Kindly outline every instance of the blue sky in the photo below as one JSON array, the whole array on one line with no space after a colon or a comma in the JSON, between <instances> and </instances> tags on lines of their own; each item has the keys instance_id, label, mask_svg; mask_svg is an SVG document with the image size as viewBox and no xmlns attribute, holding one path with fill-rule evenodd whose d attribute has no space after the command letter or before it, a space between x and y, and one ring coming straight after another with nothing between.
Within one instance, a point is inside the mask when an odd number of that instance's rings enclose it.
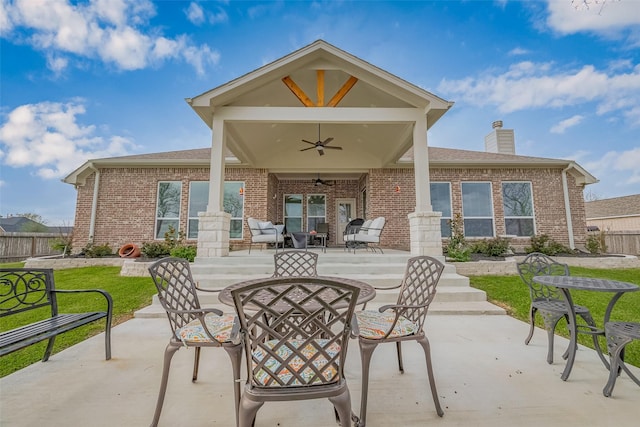
<instances>
[{"instance_id":1,"label":"blue sky","mask_svg":"<svg viewBox=\"0 0 640 427\"><path fill-rule=\"evenodd\" d=\"M0 215L31 213L42 215L48 225L73 225L76 189L60 180L88 159L205 147L210 144L210 131L184 101L279 58L320 38L443 98L455 102L454 107L431 129L429 145L482 151L493 121L502 119L505 128L515 130L516 154L575 160L601 181L586 188L589 196L602 199L640 193L640 0L460 1L280 1L258 2L241 1L53 0L0 0Z\"/></svg>"}]
</instances>

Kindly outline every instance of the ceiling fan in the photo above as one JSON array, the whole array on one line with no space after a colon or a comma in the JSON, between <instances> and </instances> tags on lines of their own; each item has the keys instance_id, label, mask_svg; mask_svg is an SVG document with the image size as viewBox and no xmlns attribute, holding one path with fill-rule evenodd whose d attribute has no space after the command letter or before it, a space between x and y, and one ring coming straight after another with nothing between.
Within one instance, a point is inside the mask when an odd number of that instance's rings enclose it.
<instances>
[{"instance_id":1,"label":"ceiling fan","mask_svg":"<svg viewBox=\"0 0 640 427\"><path fill-rule=\"evenodd\" d=\"M327 146L335 138L330 137L322 141L320 137L320 124L318 124L318 140L315 142L313 142L302 139L302 141L313 146L309 147L299 150L304 151L314 149L316 149L321 156L324 155L324 149L342 150L342 147L332 146Z\"/></svg>"},{"instance_id":2,"label":"ceiling fan","mask_svg":"<svg viewBox=\"0 0 640 427\"><path fill-rule=\"evenodd\" d=\"M313 181L313 182L315 186L331 186L334 184L332 184L327 181L321 179L319 174L318 173L318 178Z\"/></svg>"}]
</instances>

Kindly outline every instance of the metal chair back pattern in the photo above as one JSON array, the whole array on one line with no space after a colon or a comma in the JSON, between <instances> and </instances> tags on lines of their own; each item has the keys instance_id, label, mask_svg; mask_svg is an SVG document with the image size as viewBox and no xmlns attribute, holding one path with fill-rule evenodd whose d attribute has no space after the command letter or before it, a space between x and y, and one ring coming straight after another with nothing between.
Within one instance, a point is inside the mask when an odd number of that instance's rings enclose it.
<instances>
[{"instance_id":1,"label":"metal chair back pattern","mask_svg":"<svg viewBox=\"0 0 640 427\"><path fill-rule=\"evenodd\" d=\"M222 311L212 308L201 308L198 297L197 288L191 273L189 262L184 259L172 257L168 257L155 262L148 268L158 292L158 298L168 317L171 333L170 340L165 350L162 378L154 418L151 425L156 427L161 413L166 392L170 367L172 358L176 351L183 347L195 347L195 354L192 381L197 381L200 356L201 347L220 347L226 350L231 360L233 374L236 421L238 413L240 397L240 388L239 383L242 352L242 347L240 343L231 341L232 331L235 321L235 315L224 315Z\"/></svg>"},{"instance_id":2,"label":"metal chair back pattern","mask_svg":"<svg viewBox=\"0 0 640 427\"><path fill-rule=\"evenodd\" d=\"M313 252L293 250L289 250L274 254L274 270L273 277L292 277L301 276L308 277L317 276L317 268L318 254Z\"/></svg>"},{"instance_id":3,"label":"metal chair back pattern","mask_svg":"<svg viewBox=\"0 0 640 427\"><path fill-rule=\"evenodd\" d=\"M434 378L430 352L430 343L424 331L424 324L429 307L436 295L436 287L444 269L444 264L434 258L426 256L419 256L408 259L404 276L401 282L396 288L400 288L397 303L383 306L376 311L360 311L356 313L359 328L358 337L362 361L362 390L360 416L358 427L366 426L366 419L370 362L374 351L378 344L395 341L398 357L399 372L404 373L401 346L401 341L415 340L422 346L425 356L431 391L437 414L442 417L444 413L440 405Z\"/></svg>"},{"instance_id":4,"label":"metal chair back pattern","mask_svg":"<svg viewBox=\"0 0 640 427\"><path fill-rule=\"evenodd\" d=\"M528 345L532 338L535 328L535 318L537 311L541 315L548 337L548 347L547 360L548 364L553 364L554 340L555 327L562 318L569 322L569 312L561 292L557 288L533 282L534 277L543 275L570 276L569 266L565 264L557 262L545 254L535 252L526 256L523 261L517 264L518 273L523 281L529 288L531 301L529 316L530 329L524 345ZM596 327L588 308L575 304L575 312L590 326ZM563 355L566 360L568 356L568 348ZM597 338L593 336L594 344L598 346Z\"/></svg>"},{"instance_id":5,"label":"metal chair back pattern","mask_svg":"<svg viewBox=\"0 0 640 427\"><path fill-rule=\"evenodd\" d=\"M248 376L240 406L239 425L243 427L252 426L259 408L267 401L287 401L326 398L330 400L342 425L350 425L351 415L350 395L344 375L344 367L354 311L360 288L326 278L312 277L273 277L231 291L240 323L240 333L244 342Z\"/></svg>"}]
</instances>

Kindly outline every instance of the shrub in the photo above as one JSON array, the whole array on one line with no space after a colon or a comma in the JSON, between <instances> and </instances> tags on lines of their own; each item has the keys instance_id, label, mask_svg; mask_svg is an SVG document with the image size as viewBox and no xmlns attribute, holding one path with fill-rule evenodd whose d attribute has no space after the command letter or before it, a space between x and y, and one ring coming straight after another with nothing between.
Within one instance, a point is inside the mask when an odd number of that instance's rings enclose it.
<instances>
[{"instance_id":1,"label":"shrub","mask_svg":"<svg viewBox=\"0 0 640 427\"><path fill-rule=\"evenodd\" d=\"M538 252L551 256L563 253L572 253L572 250L550 238L547 234L543 234L538 236L531 236L531 246L525 248L525 253Z\"/></svg>"},{"instance_id":2,"label":"shrub","mask_svg":"<svg viewBox=\"0 0 640 427\"><path fill-rule=\"evenodd\" d=\"M194 261L197 251L197 247L194 245L181 245L183 246L178 246L174 248L170 251L170 255L174 257L184 258L190 262Z\"/></svg>"},{"instance_id":3,"label":"shrub","mask_svg":"<svg viewBox=\"0 0 640 427\"><path fill-rule=\"evenodd\" d=\"M170 225L167 232L164 233L164 239L167 246L171 249L181 246L183 246L183 241L184 243L185 236L184 232L180 231L177 232L175 228Z\"/></svg>"},{"instance_id":4,"label":"shrub","mask_svg":"<svg viewBox=\"0 0 640 427\"><path fill-rule=\"evenodd\" d=\"M486 256L500 256L506 253L509 249L509 239L497 237L492 239L484 239L481 241L475 243L472 248L472 252L476 253L480 253Z\"/></svg>"},{"instance_id":5,"label":"shrub","mask_svg":"<svg viewBox=\"0 0 640 427\"><path fill-rule=\"evenodd\" d=\"M64 257L65 256L71 255L72 249L71 239L61 237L51 241L50 246L53 250L60 251Z\"/></svg>"},{"instance_id":6,"label":"shrub","mask_svg":"<svg viewBox=\"0 0 640 427\"><path fill-rule=\"evenodd\" d=\"M452 261L463 262L469 261L471 250L466 241L464 235L462 218L460 214L456 214L452 220L449 220L449 224L451 228L451 237L447 249L447 255Z\"/></svg>"},{"instance_id":7,"label":"shrub","mask_svg":"<svg viewBox=\"0 0 640 427\"><path fill-rule=\"evenodd\" d=\"M94 258L105 257L113 255L113 251L111 247L110 247L108 243L103 245L94 245L91 243L89 243L81 250L80 255L84 256L88 258Z\"/></svg>"},{"instance_id":8,"label":"shrub","mask_svg":"<svg viewBox=\"0 0 640 427\"><path fill-rule=\"evenodd\" d=\"M604 237L604 232L601 232L597 234L589 234L586 241L586 248L590 253L595 254L606 253L607 248Z\"/></svg>"},{"instance_id":9,"label":"shrub","mask_svg":"<svg viewBox=\"0 0 640 427\"><path fill-rule=\"evenodd\" d=\"M166 242L144 242L141 248L141 252L145 257L150 258L157 258L170 255L171 249Z\"/></svg>"}]
</instances>

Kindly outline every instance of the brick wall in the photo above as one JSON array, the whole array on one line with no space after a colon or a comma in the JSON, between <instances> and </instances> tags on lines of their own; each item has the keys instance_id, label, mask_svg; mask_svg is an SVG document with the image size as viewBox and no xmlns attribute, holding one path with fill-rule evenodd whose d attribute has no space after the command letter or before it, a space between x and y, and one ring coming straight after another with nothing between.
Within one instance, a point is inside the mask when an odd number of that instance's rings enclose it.
<instances>
[{"instance_id":1,"label":"brick wall","mask_svg":"<svg viewBox=\"0 0 640 427\"><path fill-rule=\"evenodd\" d=\"M326 194L327 221L330 225L329 245L336 242L336 234L344 230L336 230L335 198L356 198L358 216L369 218L385 216L386 222L381 238L382 247L409 249L409 232L407 215L415 209L414 175L412 169L372 169L358 181L334 180L332 186L315 186L312 180L305 181L279 180L265 169L226 168L225 180L245 182L244 216L277 222L284 221L282 194ZM182 181L180 230L186 233L188 209L189 181L209 179L209 168L114 168L101 170L94 240L95 245L109 243L115 251L125 243L141 244L154 239L155 213L158 181ZM569 245L563 195L561 169L488 168L482 169L431 168L431 181L451 182L453 213L461 213L462 206L460 186L461 181L487 181L492 183L496 235L505 234L501 196L501 181L531 181L533 190L536 230L537 234L547 234L562 244ZM73 248L78 253L89 241L90 218L95 178L92 174L84 186L78 186ZM586 234L582 188L576 185L574 178L568 175L568 186L573 216L573 228L576 246L584 245ZM232 241L232 245L248 243L250 233L244 221L244 242ZM525 246L528 242L527 238L512 240L513 246ZM362 205L362 192L366 187L366 207Z\"/></svg>"}]
</instances>

